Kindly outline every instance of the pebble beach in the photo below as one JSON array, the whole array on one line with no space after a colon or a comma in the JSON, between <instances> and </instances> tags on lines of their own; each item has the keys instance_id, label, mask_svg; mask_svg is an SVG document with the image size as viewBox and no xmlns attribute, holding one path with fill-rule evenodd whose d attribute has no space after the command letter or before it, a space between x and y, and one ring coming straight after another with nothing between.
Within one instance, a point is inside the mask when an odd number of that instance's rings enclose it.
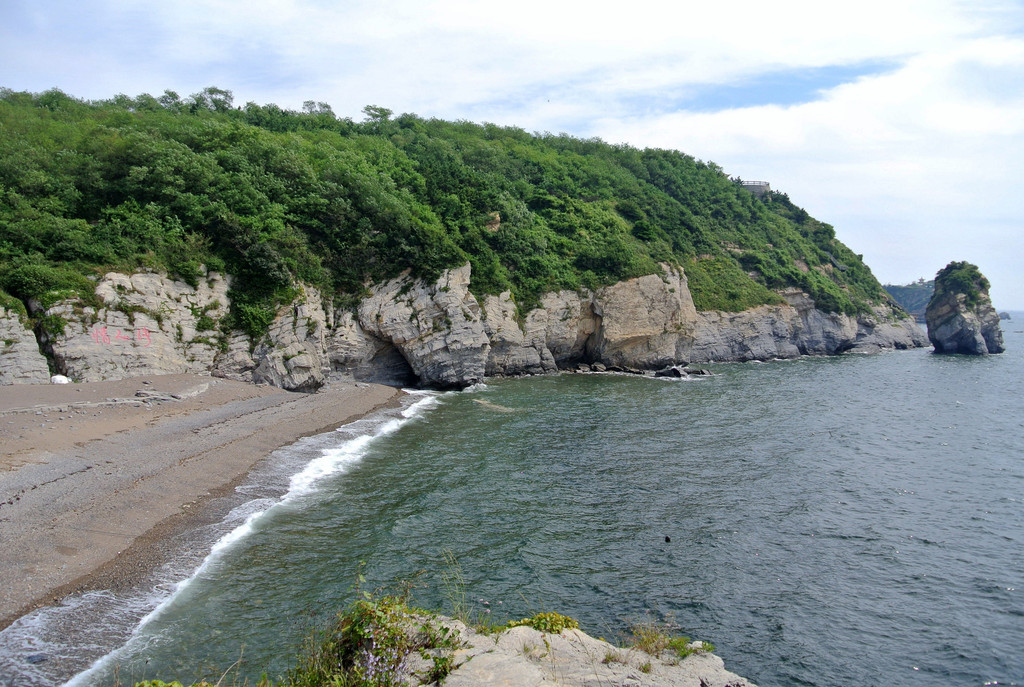
<instances>
[{"instance_id":1,"label":"pebble beach","mask_svg":"<svg viewBox=\"0 0 1024 687\"><path fill-rule=\"evenodd\" d=\"M391 387L350 382L332 383L316 394L291 393L277 388L196 375L179 374L80 384L7 386L0 388L0 551L0 630L33 609L83 590L128 585L159 564L160 541L196 525L206 501L229 492L261 458L303 437L328 431L396 402L403 392Z\"/></svg>"}]
</instances>

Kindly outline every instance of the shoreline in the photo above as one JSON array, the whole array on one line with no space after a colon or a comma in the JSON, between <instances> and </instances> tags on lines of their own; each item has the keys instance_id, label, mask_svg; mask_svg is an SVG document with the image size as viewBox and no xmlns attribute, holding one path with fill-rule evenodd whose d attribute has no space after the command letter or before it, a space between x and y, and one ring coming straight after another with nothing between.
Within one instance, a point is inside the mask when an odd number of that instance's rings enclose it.
<instances>
[{"instance_id":1,"label":"shoreline","mask_svg":"<svg viewBox=\"0 0 1024 687\"><path fill-rule=\"evenodd\" d=\"M0 562L0 631L34 610L58 603L68 595L94 589L123 589L136 586L169 559L172 539L224 517L220 507L259 462L276 450L306 437L323 433L397 403L402 391L394 387L338 381L313 394L300 394L276 388L183 373L86 384L4 386L0 398L0 536L6 554Z\"/></svg>"}]
</instances>

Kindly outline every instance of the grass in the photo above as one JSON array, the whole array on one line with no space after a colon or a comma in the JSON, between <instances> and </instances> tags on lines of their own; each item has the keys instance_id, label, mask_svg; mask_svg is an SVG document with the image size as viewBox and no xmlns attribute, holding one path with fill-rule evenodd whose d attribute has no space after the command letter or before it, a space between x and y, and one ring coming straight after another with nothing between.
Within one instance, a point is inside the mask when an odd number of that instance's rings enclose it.
<instances>
[{"instance_id":1,"label":"grass","mask_svg":"<svg viewBox=\"0 0 1024 687\"><path fill-rule=\"evenodd\" d=\"M714 651L714 646L707 642L693 642L687 637L676 633L677 626L673 623L668 621L655 621L649 618L632 622L626 642L631 648L639 650L656 657L668 650L681 660L692 654L710 653Z\"/></svg>"}]
</instances>

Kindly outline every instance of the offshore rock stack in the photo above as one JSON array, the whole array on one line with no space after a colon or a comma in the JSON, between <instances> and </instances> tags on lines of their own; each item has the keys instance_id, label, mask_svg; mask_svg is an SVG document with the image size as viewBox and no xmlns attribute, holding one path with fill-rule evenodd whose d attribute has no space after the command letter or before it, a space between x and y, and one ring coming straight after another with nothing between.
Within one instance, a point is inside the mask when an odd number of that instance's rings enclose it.
<instances>
[{"instance_id":1,"label":"offshore rock stack","mask_svg":"<svg viewBox=\"0 0 1024 687\"><path fill-rule=\"evenodd\" d=\"M988 291L990 284L974 264L953 261L937 273L934 293L926 309L926 320L928 335L936 353L957 353L975 355L1002 353L1004 349L999 315L992 305Z\"/></svg>"}]
</instances>

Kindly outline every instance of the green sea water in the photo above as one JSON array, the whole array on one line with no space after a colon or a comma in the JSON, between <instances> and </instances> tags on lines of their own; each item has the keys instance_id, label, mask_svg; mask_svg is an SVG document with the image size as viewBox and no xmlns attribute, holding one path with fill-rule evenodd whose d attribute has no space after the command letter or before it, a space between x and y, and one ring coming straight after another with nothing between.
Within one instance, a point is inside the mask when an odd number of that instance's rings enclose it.
<instances>
[{"instance_id":1,"label":"green sea water","mask_svg":"<svg viewBox=\"0 0 1024 687\"><path fill-rule=\"evenodd\" d=\"M113 678L214 679L240 658L239 676L280 675L290 667L306 633L350 600L359 570L373 589L413 582L416 604L445 611L449 603L442 580L448 551L459 563L473 612L494 621L550 610L574 616L589 633L614 639L638 619L671 621L686 635L715 643L728 668L762 685L1024 685L1024 334L1007 325L1005 354L978 359L919 351L754 364L713 365L714 376L684 381L613 375L565 375L490 382L466 392L410 396L405 415L378 418L279 453L258 471L243 504L217 532L218 549L193 576L194 565L183 565L176 578L191 580L147 599L162 606L130 635L95 640L96 666L74 679L76 685L112 684ZM49 659L29 670L0 635L0 647L26 684L52 684L67 678L54 667L69 649L50 639L17 651L44 653ZM33 627L40 638L55 620L43 617Z\"/></svg>"}]
</instances>

